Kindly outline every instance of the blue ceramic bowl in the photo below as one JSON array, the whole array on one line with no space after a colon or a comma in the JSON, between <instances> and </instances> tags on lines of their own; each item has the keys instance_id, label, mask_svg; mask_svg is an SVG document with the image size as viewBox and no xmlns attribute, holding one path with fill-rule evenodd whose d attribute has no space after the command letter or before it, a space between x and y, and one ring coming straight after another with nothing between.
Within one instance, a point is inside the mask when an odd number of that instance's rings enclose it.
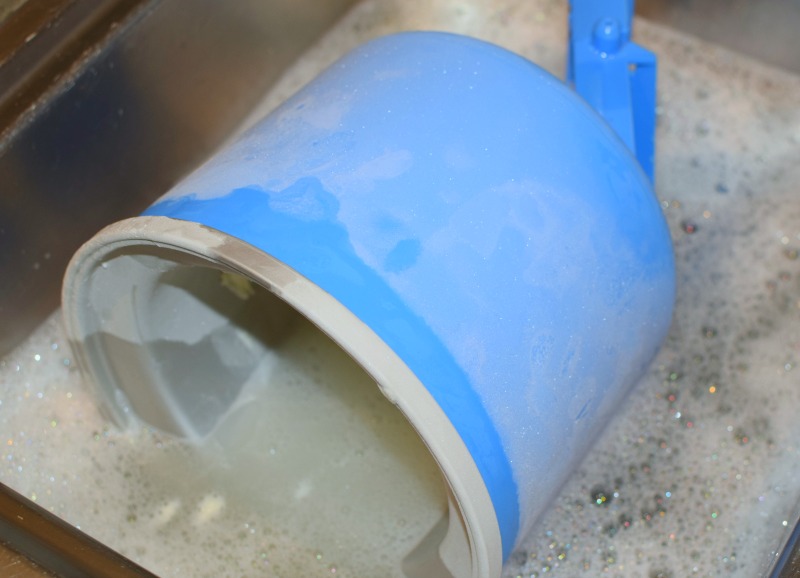
<instances>
[{"instance_id":1,"label":"blue ceramic bowl","mask_svg":"<svg viewBox=\"0 0 800 578\"><path fill-rule=\"evenodd\" d=\"M158 354L144 348L133 362L117 341L142 344L168 314L153 313L164 271L172 267L229 270L262 286L317 324L363 365L419 433L442 470L451 498L451 528L438 553L453 576L499 576L502 561L545 509L654 356L669 327L674 297L674 267L669 233L651 186L632 155L599 116L557 79L518 55L481 41L444 33L405 33L377 39L348 54L154 204L141 216L105 229L78 253L66 277L64 304L70 331L85 364L100 382L112 414L123 423L131 412L172 431L202 433L201 410L170 393L172 377L148 359ZM198 330L185 310L175 321L188 334ZM150 305L132 303L132 294L147 295ZM182 305L169 301L160 311L179 311Z\"/></svg>"}]
</instances>

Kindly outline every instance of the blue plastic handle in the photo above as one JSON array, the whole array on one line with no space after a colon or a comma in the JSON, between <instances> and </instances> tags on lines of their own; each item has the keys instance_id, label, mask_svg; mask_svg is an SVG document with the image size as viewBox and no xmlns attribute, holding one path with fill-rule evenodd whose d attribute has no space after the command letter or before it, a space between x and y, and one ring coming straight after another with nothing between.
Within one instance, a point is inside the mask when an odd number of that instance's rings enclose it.
<instances>
[{"instance_id":1,"label":"blue plastic handle","mask_svg":"<svg viewBox=\"0 0 800 578\"><path fill-rule=\"evenodd\" d=\"M570 0L570 34L567 81L608 122L638 159L641 166L652 182L654 178L654 152L656 85L656 58L653 53L630 41L634 4L634 0Z\"/></svg>"}]
</instances>

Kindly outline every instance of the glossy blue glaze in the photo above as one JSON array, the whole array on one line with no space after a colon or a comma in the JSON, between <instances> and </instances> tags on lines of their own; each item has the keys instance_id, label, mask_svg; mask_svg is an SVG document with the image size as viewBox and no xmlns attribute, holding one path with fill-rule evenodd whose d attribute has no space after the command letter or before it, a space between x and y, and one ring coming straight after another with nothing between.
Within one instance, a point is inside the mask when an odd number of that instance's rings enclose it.
<instances>
[{"instance_id":1,"label":"glossy blue glaze","mask_svg":"<svg viewBox=\"0 0 800 578\"><path fill-rule=\"evenodd\" d=\"M345 57L145 212L198 222L242 239L289 265L339 300L386 342L426 386L457 429L476 461L497 512L505 556L545 508L652 358L668 328L674 297L674 270L668 230L645 175L621 141L597 115L558 80L512 52L473 39L441 33L407 33L374 40Z\"/></svg>"},{"instance_id":2,"label":"glossy blue glaze","mask_svg":"<svg viewBox=\"0 0 800 578\"><path fill-rule=\"evenodd\" d=\"M255 187L238 189L223 197L199 200L192 196L165 200L148 209L146 214L172 217L194 221L236 236L262 249L321 286L372 328L411 368L449 416L458 416L453 421L484 476L498 514L507 520L503 543L513 543L518 527L517 491L500 438L467 376L425 321L403 302L374 269L363 262L352 248L347 230L337 218L338 203L316 178L302 178L283 191L270 191ZM400 241L386 257L383 269L389 272L410 267L419 248L418 240ZM275 211L273 205L286 203L305 207L303 214Z\"/></svg>"}]
</instances>

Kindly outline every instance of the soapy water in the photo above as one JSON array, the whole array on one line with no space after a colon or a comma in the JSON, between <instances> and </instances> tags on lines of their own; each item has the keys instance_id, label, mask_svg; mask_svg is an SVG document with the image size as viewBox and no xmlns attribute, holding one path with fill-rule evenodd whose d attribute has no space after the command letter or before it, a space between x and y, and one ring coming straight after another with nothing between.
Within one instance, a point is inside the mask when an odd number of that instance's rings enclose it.
<instances>
[{"instance_id":1,"label":"soapy water","mask_svg":"<svg viewBox=\"0 0 800 578\"><path fill-rule=\"evenodd\" d=\"M722 575L746 578L763 575L797 518L800 501L800 424L796 417L800 402L800 206L797 195L800 178L800 80L693 39L637 21L636 38L660 57L656 187L675 242L678 271L678 300L672 332L649 372L554 503L506 565L504 577L644 576L651 578ZM310 575L348 575L328 550L301 549L283 532L257 516L250 505L210 484L192 487L187 478L203 478L210 467L185 447L146 430L123 436L98 415L93 396L76 372L56 315L30 341L2 361L0 480L163 576L271 576L280 553L293 564L312 560ZM406 29L438 29L471 34L503 45L560 74L564 60L566 3L554 0L503 0L491 3L450 0L368 1L361 4L293 68L254 117L277 105L339 54L376 35ZM176 464L184 482L173 492L161 493L152 475L151 456ZM362 576L382 575L373 567Z\"/></svg>"},{"instance_id":2,"label":"soapy water","mask_svg":"<svg viewBox=\"0 0 800 578\"><path fill-rule=\"evenodd\" d=\"M401 561L447 512L446 496L440 472L416 433L360 367L320 331L302 318L274 353L264 358L266 380L252 379L240 394L240 399L207 437L190 444L145 428L125 433L112 427L96 412L89 385L82 382L63 343L58 315L45 324L31 340L1 363L5 375L2 402L3 461L2 480L112 547L163 576L331 576L400 576Z\"/></svg>"}]
</instances>

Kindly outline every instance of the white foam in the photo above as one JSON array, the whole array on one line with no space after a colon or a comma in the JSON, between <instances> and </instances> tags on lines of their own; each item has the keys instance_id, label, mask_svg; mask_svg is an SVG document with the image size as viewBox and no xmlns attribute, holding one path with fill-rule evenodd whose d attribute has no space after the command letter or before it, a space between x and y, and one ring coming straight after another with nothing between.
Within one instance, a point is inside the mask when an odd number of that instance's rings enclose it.
<instances>
[{"instance_id":1,"label":"white foam","mask_svg":"<svg viewBox=\"0 0 800 578\"><path fill-rule=\"evenodd\" d=\"M797 365L800 361L800 205L797 197L800 113L800 79L680 35L639 21L634 28L639 40L659 55L659 127L657 151L657 187L675 239L679 274L679 299L673 331L656 364L552 507L508 563L506 576L736 576L744 578L761 575L797 517L800 494ZM190 524L193 510L216 487L198 482L216 475L200 457L147 431L134 438L118 434L98 415L91 395L64 359L69 357L55 317L28 343L2 361L0 408L0 475L3 481L164 576L271 576L280 554L292 560L311 559L318 575L329 575L337 562L329 549L302 549L228 494L219 516L200 531ZM551 0L454 1L385 0L363 2L285 76L254 116L270 110L340 54L373 36L405 29L440 29L476 35L518 52L560 75L565 57L566 2ZM161 480L162 462L185 463L195 489ZM384 575L374 569L359 576Z\"/></svg>"}]
</instances>

